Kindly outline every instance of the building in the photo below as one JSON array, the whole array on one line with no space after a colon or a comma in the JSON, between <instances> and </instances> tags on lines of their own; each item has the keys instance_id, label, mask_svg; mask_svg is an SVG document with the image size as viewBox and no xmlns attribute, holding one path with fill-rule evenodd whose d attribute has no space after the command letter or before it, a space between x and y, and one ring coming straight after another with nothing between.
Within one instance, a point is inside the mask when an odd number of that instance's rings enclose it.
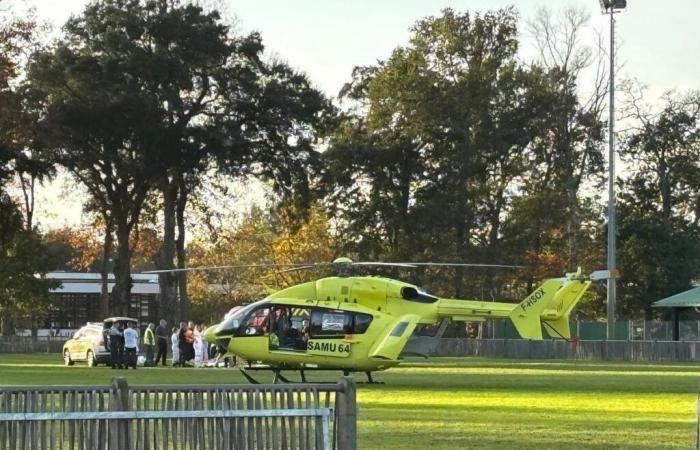
<instances>
[{"instance_id":1,"label":"building","mask_svg":"<svg viewBox=\"0 0 700 450\"><path fill-rule=\"evenodd\" d=\"M88 322L99 322L103 320L99 311L99 302L101 291L101 275L97 273L59 272L49 272L47 278L58 280L62 284L57 288L51 290L52 306L43 324L45 330L58 328L64 334L78 328ZM131 302L128 315L138 319L142 328L150 322L155 322L159 319L158 314L159 287L157 274L132 274L133 284L131 291ZM111 294L114 284L114 275L110 273L108 289Z\"/></svg>"}]
</instances>

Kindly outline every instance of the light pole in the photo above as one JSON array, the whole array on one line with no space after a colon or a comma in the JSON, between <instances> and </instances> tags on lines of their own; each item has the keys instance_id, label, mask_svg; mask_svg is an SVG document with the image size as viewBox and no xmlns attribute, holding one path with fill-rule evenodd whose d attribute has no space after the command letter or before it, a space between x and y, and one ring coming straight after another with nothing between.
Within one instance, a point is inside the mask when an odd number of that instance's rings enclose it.
<instances>
[{"instance_id":1,"label":"light pole","mask_svg":"<svg viewBox=\"0 0 700 450\"><path fill-rule=\"evenodd\" d=\"M607 282L607 339L612 341L615 337L616 285L616 205L614 185L615 181L614 120L614 72L615 68L614 63L615 50L614 45L614 12L626 8L626 0L599 0L603 13L610 15L610 64L609 69L610 73L609 86L609 116L608 120L609 160L608 205L608 237L607 260L608 277Z\"/></svg>"}]
</instances>

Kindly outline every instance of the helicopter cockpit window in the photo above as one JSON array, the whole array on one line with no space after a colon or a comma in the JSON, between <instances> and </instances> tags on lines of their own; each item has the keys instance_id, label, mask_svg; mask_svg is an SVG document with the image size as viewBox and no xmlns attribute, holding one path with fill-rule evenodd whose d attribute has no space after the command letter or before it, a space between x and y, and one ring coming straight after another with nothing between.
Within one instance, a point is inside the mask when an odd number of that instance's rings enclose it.
<instances>
[{"instance_id":1,"label":"helicopter cockpit window","mask_svg":"<svg viewBox=\"0 0 700 450\"><path fill-rule=\"evenodd\" d=\"M401 290L401 294L402 298L406 300L411 301L422 303L435 303L439 298L413 287L403 287Z\"/></svg>"},{"instance_id":2,"label":"helicopter cockpit window","mask_svg":"<svg viewBox=\"0 0 700 450\"><path fill-rule=\"evenodd\" d=\"M254 309L260 306L259 304L251 304L240 308L239 308L229 313L221 325L220 324L216 333L219 336L224 336L233 334L238 330L242 322L252 309Z\"/></svg>"},{"instance_id":3,"label":"helicopter cockpit window","mask_svg":"<svg viewBox=\"0 0 700 450\"><path fill-rule=\"evenodd\" d=\"M246 336L265 336L269 331L269 323L270 307L263 307L253 311L245 320L245 322L241 328L242 334Z\"/></svg>"}]
</instances>

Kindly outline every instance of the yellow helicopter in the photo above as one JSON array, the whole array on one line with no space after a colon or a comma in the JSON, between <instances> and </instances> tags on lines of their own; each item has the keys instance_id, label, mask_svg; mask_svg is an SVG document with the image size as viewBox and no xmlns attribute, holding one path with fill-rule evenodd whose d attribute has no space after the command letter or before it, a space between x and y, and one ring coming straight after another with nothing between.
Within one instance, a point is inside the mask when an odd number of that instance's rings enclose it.
<instances>
[{"instance_id":1,"label":"yellow helicopter","mask_svg":"<svg viewBox=\"0 0 700 450\"><path fill-rule=\"evenodd\" d=\"M351 276L352 266L389 266L411 268L422 266L467 266L518 267L513 266L471 264L354 262L348 258L339 258L331 263L337 275L288 287L230 313L222 322L207 329L205 339L231 354L249 362L248 369L265 369L274 371L274 381L287 381L280 372L290 370L299 371L304 382L306 370L339 370L345 373L366 372L369 382L373 382L371 373L393 367L401 363L403 350L417 325L438 323L445 319L456 321L483 321L487 319L510 319L523 339L541 340L543 325L551 338L570 339L569 315L593 280L604 278L599 271L586 276L579 271L560 278L547 279L520 303L511 303L440 298L423 291L417 286L390 278L371 276ZM290 264L289 270L299 270L329 264ZM248 265L182 269L175 270L206 270L252 266ZM250 382L257 383L243 368L243 373ZM263 366L252 364L259 361Z\"/></svg>"}]
</instances>

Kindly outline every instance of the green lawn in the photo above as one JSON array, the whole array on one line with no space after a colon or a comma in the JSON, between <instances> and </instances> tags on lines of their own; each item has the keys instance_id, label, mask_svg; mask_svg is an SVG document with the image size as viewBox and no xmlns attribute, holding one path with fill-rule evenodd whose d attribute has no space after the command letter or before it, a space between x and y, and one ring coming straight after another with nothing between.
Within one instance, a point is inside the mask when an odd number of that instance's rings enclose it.
<instances>
[{"instance_id":1,"label":"green lawn","mask_svg":"<svg viewBox=\"0 0 700 450\"><path fill-rule=\"evenodd\" d=\"M425 361L411 361L401 367L377 375L386 385L359 385L359 429L361 449L568 449L631 449L694 448L695 412L700 366L685 364L638 364L593 362L488 360L475 358L442 358ZM0 384L107 384L116 371L104 368L90 369L83 366L63 367L58 355L0 355ZM130 370L127 374L131 384L212 383L244 383L244 378L233 369L167 369ZM327 373L315 375L330 380L334 375ZM259 379L269 381L270 375L259 373Z\"/></svg>"}]
</instances>

